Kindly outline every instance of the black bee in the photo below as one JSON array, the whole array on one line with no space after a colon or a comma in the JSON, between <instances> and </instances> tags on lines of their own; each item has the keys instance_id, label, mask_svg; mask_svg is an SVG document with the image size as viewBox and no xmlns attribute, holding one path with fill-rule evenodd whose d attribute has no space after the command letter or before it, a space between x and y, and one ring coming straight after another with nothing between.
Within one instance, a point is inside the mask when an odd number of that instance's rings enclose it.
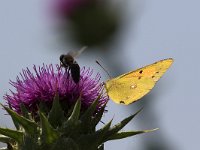
<instances>
[{"instance_id":1,"label":"black bee","mask_svg":"<svg viewBox=\"0 0 200 150\"><path fill-rule=\"evenodd\" d=\"M80 78L80 67L76 61L75 61L74 57L76 57L80 55L86 47L82 48L81 50L77 51L71 51L67 54L66 55L62 54L60 57L60 60L61 66L65 68L67 72L68 71L71 71L71 75L74 82L77 83L79 82Z\"/></svg>"}]
</instances>

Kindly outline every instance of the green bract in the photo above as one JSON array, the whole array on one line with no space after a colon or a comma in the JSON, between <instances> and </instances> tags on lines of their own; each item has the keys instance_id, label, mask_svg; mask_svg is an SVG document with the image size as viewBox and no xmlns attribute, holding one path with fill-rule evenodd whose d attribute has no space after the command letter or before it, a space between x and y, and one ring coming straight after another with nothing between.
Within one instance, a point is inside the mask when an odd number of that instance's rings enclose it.
<instances>
[{"instance_id":1,"label":"green bract","mask_svg":"<svg viewBox=\"0 0 200 150\"><path fill-rule=\"evenodd\" d=\"M30 116L32 116L26 109L23 105L21 106L22 114L21 115L10 109L4 106L3 106L10 116L11 116L16 128L16 130L9 129L5 128L0 128L0 141L7 144L7 147L0 149L3 150L66 150L104 150L104 144L106 141L120 139L124 138L138 134L149 132L156 130L131 131L125 132L120 132L120 130L138 114L141 110L123 120L119 123L114 126L111 126L112 120L106 124L100 129L96 130L96 126L100 121L105 110L105 105L97 112L95 111L98 104L98 101L101 96L100 96L92 103L88 109L81 113L81 97L79 97L77 101L72 110L65 114L60 105L58 95L56 95L54 99L52 108L51 108L50 112L46 112L41 105L37 113L38 113L38 117L34 118Z\"/></svg>"}]
</instances>

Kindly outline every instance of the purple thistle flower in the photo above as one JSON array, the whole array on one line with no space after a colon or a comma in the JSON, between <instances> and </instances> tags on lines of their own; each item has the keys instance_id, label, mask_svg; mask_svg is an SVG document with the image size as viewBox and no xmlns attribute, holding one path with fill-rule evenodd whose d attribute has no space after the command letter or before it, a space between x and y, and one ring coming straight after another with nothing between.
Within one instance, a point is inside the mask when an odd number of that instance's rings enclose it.
<instances>
[{"instance_id":1,"label":"purple thistle flower","mask_svg":"<svg viewBox=\"0 0 200 150\"><path fill-rule=\"evenodd\" d=\"M34 74L27 68L20 73L21 79L17 76L16 82L10 80L10 84L16 89L16 92L11 91L11 95L7 94L4 97L10 107L17 112L20 113L20 105L23 103L30 112L36 112L40 102L44 102L47 106L51 107L55 94L58 93L60 101L61 102L69 107L73 105L81 94L81 98L82 108L88 108L93 101L97 99L97 98L101 93L103 89L103 85L99 82L100 80L100 74L98 74L92 79L93 70L89 68L89 69L82 68L80 76L81 76L80 80L78 84L74 83L73 79L71 77L70 72L64 72L66 71L57 64L54 68L52 64L48 66L43 64L44 66L40 67L33 66ZM97 112L108 100L108 96L104 93L99 100L99 105L98 103Z\"/></svg>"}]
</instances>

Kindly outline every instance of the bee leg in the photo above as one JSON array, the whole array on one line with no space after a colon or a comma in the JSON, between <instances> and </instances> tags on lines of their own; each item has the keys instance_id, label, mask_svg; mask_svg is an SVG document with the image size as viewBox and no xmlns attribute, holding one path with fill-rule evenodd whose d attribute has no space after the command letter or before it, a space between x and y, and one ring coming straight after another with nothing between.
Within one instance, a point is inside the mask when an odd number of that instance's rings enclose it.
<instances>
[{"instance_id":1,"label":"bee leg","mask_svg":"<svg viewBox=\"0 0 200 150\"><path fill-rule=\"evenodd\" d=\"M70 76L70 68L68 66L67 75L68 80Z\"/></svg>"},{"instance_id":2,"label":"bee leg","mask_svg":"<svg viewBox=\"0 0 200 150\"><path fill-rule=\"evenodd\" d=\"M63 63L61 62L60 63L59 68L60 70L63 66L64 67Z\"/></svg>"}]
</instances>

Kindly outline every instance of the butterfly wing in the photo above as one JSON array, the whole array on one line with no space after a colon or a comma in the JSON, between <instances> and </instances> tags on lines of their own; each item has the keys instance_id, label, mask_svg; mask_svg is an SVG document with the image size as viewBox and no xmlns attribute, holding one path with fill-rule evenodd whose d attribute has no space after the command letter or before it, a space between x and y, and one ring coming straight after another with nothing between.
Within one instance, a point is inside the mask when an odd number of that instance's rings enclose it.
<instances>
[{"instance_id":1,"label":"butterfly wing","mask_svg":"<svg viewBox=\"0 0 200 150\"><path fill-rule=\"evenodd\" d=\"M113 79L109 80L105 83L105 88L106 86L107 93L112 100L117 103L121 103L127 105L136 101L148 93L154 87L156 83L168 69L171 65L173 63L173 59L169 58L169 59L162 60L154 63L150 65L144 67L127 73Z\"/></svg>"}]
</instances>

